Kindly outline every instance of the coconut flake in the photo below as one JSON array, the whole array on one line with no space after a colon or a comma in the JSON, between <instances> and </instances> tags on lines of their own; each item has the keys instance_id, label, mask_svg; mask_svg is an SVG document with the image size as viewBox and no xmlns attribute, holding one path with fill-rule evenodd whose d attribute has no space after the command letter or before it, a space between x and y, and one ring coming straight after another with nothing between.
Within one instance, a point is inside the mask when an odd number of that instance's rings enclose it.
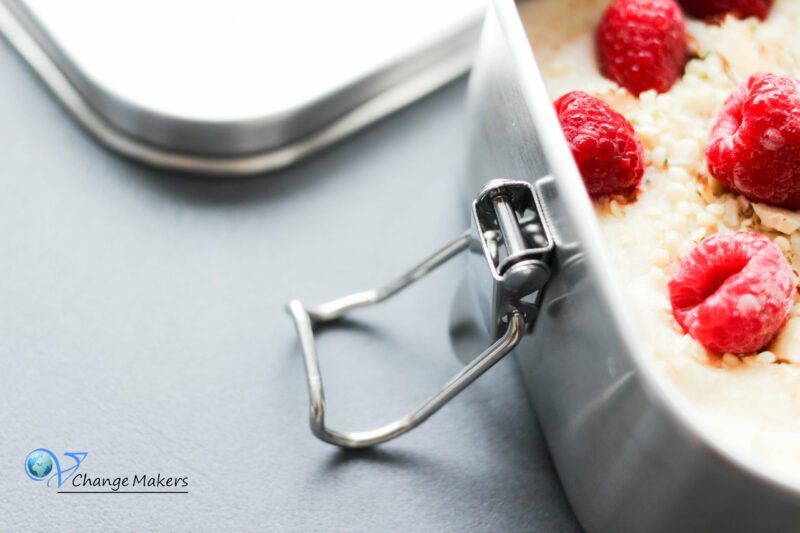
<instances>
[{"instance_id":1,"label":"coconut flake","mask_svg":"<svg viewBox=\"0 0 800 533\"><path fill-rule=\"evenodd\" d=\"M752 203L753 207L760 220L762 225L788 235L800 228L800 214L794 211L776 207L760 203Z\"/></svg>"}]
</instances>

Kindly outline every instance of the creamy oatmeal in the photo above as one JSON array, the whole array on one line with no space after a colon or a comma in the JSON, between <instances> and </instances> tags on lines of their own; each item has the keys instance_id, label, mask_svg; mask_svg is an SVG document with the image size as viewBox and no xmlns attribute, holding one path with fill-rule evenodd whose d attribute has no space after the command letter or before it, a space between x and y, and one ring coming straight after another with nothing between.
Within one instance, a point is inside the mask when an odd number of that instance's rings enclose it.
<instances>
[{"instance_id":1,"label":"creamy oatmeal","mask_svg":"<svg viewBox=\"0 0 800 533\"><path fill-rule=\"evenodd\" d=\"M703 152L711 127L724 101L751 73L767 71L800 77L800 0L777 0L767 21L728 19L716 26L686 17L687 30L697 58L689 61L684 76L664 95L647 90L637 99L598 72L594 49L594 30L608 2L597 0L536 0L520 4L520 11L552 100L571 90L582 90L601 98L631 121L644 147L647 165L637 201L630 203L607 199L594 201L606 248L623 291L654 360L691 401L706 426L719 441L759 459L763 466L800 477L800 297L796 296L790 320L765 352L748 356L709 353L688 335L684 335L673 317L666 283L678 270L681 259L705 237L716 232L757 231L773 239L796 270L800 269L800 213L752 203L743 197L728 192L706 172Z\"/></svg>"}]
</instances>

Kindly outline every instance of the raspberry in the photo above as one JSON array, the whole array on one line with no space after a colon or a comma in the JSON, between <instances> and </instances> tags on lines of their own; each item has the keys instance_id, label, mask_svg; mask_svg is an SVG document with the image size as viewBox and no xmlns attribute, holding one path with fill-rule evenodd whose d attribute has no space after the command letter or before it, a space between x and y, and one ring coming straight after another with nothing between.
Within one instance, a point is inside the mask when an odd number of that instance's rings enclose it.
<instances>
[{"instance_id":1,"label":"raspberry","mask_svg":"<svg viewBox=\"0 0 800 533\"><path fill-rule=\"evenodd\" d=\"M774 0L678 0L687 13L698 18L714 21L721 20L727 14L731 14L741 19L754 16L765 20Z\"/></svg>"},{"instance_id":2,"label":"raspberry","mask_svg":"<svg viewBox=\"0 0 800 533\"><path fill-rule=\"evenodd\" d=\"M602 73L638 96L641 92L651 89L661 92L667 91L682 74L688 55L688 48L683 15L675 0L615 0L606 10L598 27L596 39L598 59Z\"/></svg>"},{"instance_id":3,"label":"raspberry","mask_svg":"<svg viewBox=\"0 0 800 533\"><path fill-rule=\"evenodd\" d=\"M684 331L707 348L715 352L743 354L755 352L767 345L787 320L792 303L795 281L793 271L778 247L764 235L748 232L716 234L704 240L685 258L678 273L669 283L669 290L674 316Z\"/></svg>"},{"instance_id":4,"label":"raspberry","mask_svg":"<svg viewBox=\"0 0 800 533\"><path fill-rule=\"evenodd\" d=\"M752 200L790 209L800 209L800 87L796 79L776 74L759 73L751 76L747 82L732 93L724 105L711 132L709 142L706 148L706 159L710 173L732 190Z\"/></svg>"},{"instance_id":5,"label":"raspberry","mask_svg":"<svg viewBox=\"0 0 800 533\"><path fill-rule=\"evenodd\" d=\"M554 104L565 135L567 139L589 194L593 196L616 193L625 194L632 193L640 183L643 172L643 150L641 144L635 136L633 128L626 118L615 111L602 100L581 91L573 91L562 96Z\"/></svg>"}]
</instances>

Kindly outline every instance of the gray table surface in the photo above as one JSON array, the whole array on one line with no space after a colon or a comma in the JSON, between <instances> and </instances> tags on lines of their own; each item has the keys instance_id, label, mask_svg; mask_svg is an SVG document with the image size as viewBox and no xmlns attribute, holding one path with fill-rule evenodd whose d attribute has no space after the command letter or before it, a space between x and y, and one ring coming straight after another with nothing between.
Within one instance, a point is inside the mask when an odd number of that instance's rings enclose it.
<instances>
[{"instance_id":1,"label":"gray table surface","mask_svg":"<svg viewBox=\"0 0 800 533\"><path fill-rule=\"evenodd\" d=\"M306 393L300 352L282 304L293 296L312 303L387 281L461 230L462 206L457 191L465 159L465 82L459 81L307 162L277 174L241 181L212 181L165 174L120 159L101 148L70 120L6 45L0 46L0 315L0 530L168 531L568 531L578 529L563 496L512 360L504 361L418 430L373 452L345 453L318 441L308 431ZM324 333L320 342L332 425L362 429L392 419L428 395L460 367L446 336L449 304L461 273L451 265L392 302L357 316L363 327ZM105 477L157 474L189 477L188 494L63 494L27 478L22 467L26 454L38 447L90 453L78 472Z\"/></svg>"}]
</instances>

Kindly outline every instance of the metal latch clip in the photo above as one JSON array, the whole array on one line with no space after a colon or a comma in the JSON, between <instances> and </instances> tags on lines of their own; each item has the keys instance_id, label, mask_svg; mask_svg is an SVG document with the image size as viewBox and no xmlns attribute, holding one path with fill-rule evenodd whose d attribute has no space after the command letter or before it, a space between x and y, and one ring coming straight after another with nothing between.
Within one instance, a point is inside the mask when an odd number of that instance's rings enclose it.
<instances>
[{"instance_id":1,"label":"metal latch clip","mask_svg":"<svg viewBox=\"0 0 800 533\"><path fill-rule=\"evenodd\" d=\"M462 234L402 276L383 287L349 295L307 309L299 300L292 300L286 305L296 327L304 357L310 403L310 426L313 434L323 441L346 448L363 448L386 442L418 426L505 356L513 350L535 318L541 291L549 277L548 260L554 245L535 189L528 182L505 180L493 180L482 189L472 206L472 229ZM314 337L313 325L337 320L353 310L381 302L407 287L461 252L479 245L486 259L493 281L494 342L468 364L436 393L404 417L376 429L356 432L341 432L325 426L325 398Z\"/></svg>"}]
</instances>

